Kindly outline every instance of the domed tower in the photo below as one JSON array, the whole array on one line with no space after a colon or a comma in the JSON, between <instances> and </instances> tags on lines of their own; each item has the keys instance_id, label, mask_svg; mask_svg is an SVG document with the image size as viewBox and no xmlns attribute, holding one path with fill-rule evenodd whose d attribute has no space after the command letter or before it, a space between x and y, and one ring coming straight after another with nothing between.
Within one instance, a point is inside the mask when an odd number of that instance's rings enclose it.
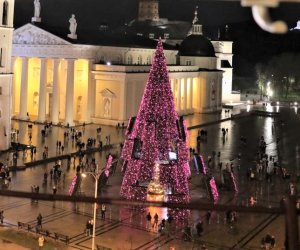
<instances>
[{"instance_id":1,"label":"domed tower","mask_svg":"<svg viewBox=\"0 0 300 250\"><path fill-rule=\"evenodd\" d=\"M10 147L11 129L11 107L12 85L12 78L13 76L11 66L12 41L13 33L13 27L14 5L14 0L0 0L0 150L5 150Z\"/></svg>"},{"instance_id":2,"label":"domed tower","mask_svg":"<svg viewBox=\"0 0 300 250\"><path fill-rule=\"evenodd\" d=\"M139 6L138 21L144 21L148 20L153 21L158 21L159 19L159 5L158 0L140 0L139 2Z\"/></svg>"},{"instance_id":3,"label":"domed tower","mask_svg":"<svg viewBox=\"0 0 300 250\"><path fill-rule=\"evenodd\" d=\"M188 35L182 42L179 48L179 53L178 53L181 59L186 60L188 56L189 57L195 58L196 57L215 57L215 51L213 46L210 40L209 40L204 36L203 35L202 30L202 26L198 18L198 10L196 6L194 21L193 19L192 26L192 27ZM186 64L181 60L180 65ZM192 65L193 65L197 64L195 59ZM203 62L203 60L200 61ZM189 60L192 58L188 59Z\"/></svg>"}]
</instances>

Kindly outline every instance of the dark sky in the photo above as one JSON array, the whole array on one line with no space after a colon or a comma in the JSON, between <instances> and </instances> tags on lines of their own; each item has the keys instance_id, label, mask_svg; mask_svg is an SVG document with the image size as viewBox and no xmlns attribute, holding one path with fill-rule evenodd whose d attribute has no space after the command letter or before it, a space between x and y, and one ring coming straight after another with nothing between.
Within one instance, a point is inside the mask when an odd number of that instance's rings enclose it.
<instances>
[{"instance_id":1,"label":"dark sky","mask_svg":"<svg viewBox=\"0 0 300 250\"><path fill-rule=\"evenodd\" d=\"M122 24L136 18L137 14L138 0L40 0L42 7L41 16L43 21L54 26L61 26L68 25L68 19L72 13L76 14L78 25L87 26L93 26L98 27L100 23L105 22L112 24ZM240 6L240 2L236 1L194 0L160 0L160 16L172 20L178 20L191 21L193 17L193 12L197 4L199 7L199 17L201 22L205 25L211 25L213 26L246 21L251 19L251 13L249 8L244 8ZM33 14L33 0L15 0L15 26L17 27L25 23L29 22ZM275 18L279 17L285 19L291 24L295 24L300 17L300 3L298 4L285 4L273 12Z\"/></svg>"}]
</instances>

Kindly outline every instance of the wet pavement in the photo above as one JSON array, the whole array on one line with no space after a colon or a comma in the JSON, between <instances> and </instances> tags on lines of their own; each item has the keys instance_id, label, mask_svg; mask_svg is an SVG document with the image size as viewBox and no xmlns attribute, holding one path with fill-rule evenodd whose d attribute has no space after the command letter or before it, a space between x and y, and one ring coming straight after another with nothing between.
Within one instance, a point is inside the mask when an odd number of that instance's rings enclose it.
<instances>
[{"instance_id":1,"label":"wet pavement","mask_svg":"<svg viewBox=\"0 0 300 250\"><path fill-rule=\"evenodd\" d=\"M191 148L196 148L196 139L199 128L207 131L207 140L200 143L200 153L206 158L213 155L213 151L221 153L220 158L216 156L209 165L210 172L215 178L218 186L221 182L222 178L218 162L232 163L239 190L237 194L223 188L219 189L220 198L218 204L231 204L249 206L249 198L253 196L259 206L274 207L279 206L280 199L289 193L289 183L293 181L300 188L295 175L300 172L300 161L299 132L300 118L293 108L279 108L280 117L268 117L253 115L248 115L239 119L231 119L231 115L243 113L247 114L247 106L240 106L235 108L228 113L223 110L221 114L197 115L187 117L188 126L194 128L189 130L189 143ZM157 211L160 220L167 217L167 209L151 207L141 211L128 207L107 206L106 219L102 220L98 217L96 225L96 244L115 250L135 249L137 250L156 249L200 249L204 243L208 249L260 249L260 242L262 237L269 233L276 237L276 249L283 249L284 241L284 217L279 215L265 214L238 214L236 225L232 229L226 222L224 213L212 212L210 223L206 223L205 216L207 211L192 211L188 223L193 229L192 241L184 241L182 235L183 224L173 222L167 233L162 235L158 233L156 228L146 228L146 214L149 210L153 216ZM91 219L93 215L92 204L61 202L48 202L44 201L34 202L30 200L6 197L2 197L0 201L0 209L5 211L5 226L16 227L18 221L35 225L38 213L42 213L44 218L42 226L52 233L57 232L70 236L69 249L91 249L91 237L85 235L84 231L87 220ZM45 171L49 172L53 166L54 161L11 173L12 179L8 189L31 192L31 185L39 185L41 193L52 193L52 187L56 185L58 194L67 194L78 163L76 158L75 165L72 160L70 168L67 167L67 160L62 160L63 176L59 181L48 178L47 182L43 184L43 175ZM23 158L22 153L18 160L18 165L35 160L42 159L42 153L45 145L49 146L49 158L60 155L56 148L56 141L61 140L65 147L64 154L74 153L76 148L71 139L64 140L65 127L54 127L44 139L40 135L43 125L34 124L32 130L32 142L28 137L28 122L13 121L13 127L20 130L18 142L26 144L31 144L37 147L37 153L35 159L31 159L30 154ZM271 182L266 181L264 175L257 174L255 180L251 181L247 177L248 170L256 166L255 160L257 155L259 137L263 135L267 145L266 154L274 156L291 175L291 180L285 180L279 175L274 175ZM119 154L119 145L124 139L124 130L106 126L102 126L101 138L97 137L96 129L99 125L86 125L83 132L83 126L78 126L74 129L82 131L84 143L90 136L105 143L105 137L110 135L113 148L106 151L99 152L89 155L89 159L95 157L100 166L104 166L106 156L110 151L114 154ZM202 175L192 169L192 176L190 182L191 198L206 203L210 203ZM122 177L119 165L117 171L110 177L107 185L101 194L115 198L120 197L119 193ZM81 195L94 196L94 181L92 177L87 177L81 184ZM204 223L204 233L200 238L196 236L194 226L201 219ZM8 154L1 154L2 162L10 162ZM226 136L222 137L222 128L228 129ZM246 144L240 140L241 136L246 138ZM259 105L260 109L266 108Z\"/></svg>"}]
</instances>

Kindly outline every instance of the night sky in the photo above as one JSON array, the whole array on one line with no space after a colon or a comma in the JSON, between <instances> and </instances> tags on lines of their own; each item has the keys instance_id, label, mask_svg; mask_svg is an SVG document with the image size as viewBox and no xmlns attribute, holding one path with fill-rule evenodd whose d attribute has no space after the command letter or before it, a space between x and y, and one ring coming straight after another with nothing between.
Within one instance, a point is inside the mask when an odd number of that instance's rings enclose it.
<instances>
[{"instance_id":1,"label":"night sky","mask_svg":"<svg viewBox=\"0 0 300 250\"><path fill-rule=\"evenodd\" d=\"M65 25L68 21L69 16L73 13L77 16L78 25L98 26L101 22L106 22L112 25L120 25L137 17L138 0L48 0L40 0L42 7L41 15L43 20L50 24L57 25ZM199 17L201 22L205 25L224 25L230 23L243 22L251 19L250 9L241 7L239 1L233 1L197 0L160 0L160 16L172 20L178 20L191 21L193 17L193 12L196 5L199 5ZM33 0L15 0L15 26L17 27L29 21L33 14ZM275 18L282 17L293 25L300 17L300 4L284 4L273 13Z\"/></svg>"},{"instance_id":2,"label":"night sky","mask_svg":"<svg viewBox=\"0 0 300 250\"><path fill-rule=\"evenodd\" d=\"M264 32L254 23L250 8L245 8L241 6L239 1L191 0L160 0L160 17L172 20L179 20L191 22L194 16L195 5L199 5L198 14L199 18L204 27L204 34L210 38L215 40L218 28L222 29L227 24L229 24L230 30L230 37L233 41L233 51L234 55L233 60L234 74L242 76L252 76L255 74L253 70L258 62L266 62L274 56L286 52L293 52L300 53L300 32L297 34L289 34L282 36L274 35ZM68 21L72 13L75 13L78 25L78 30L89 29L98 30L101 23L107 23L111 28L122 26L137 17L138 9L138 0L40 0L42 7L41 14L42 22L48 26L64 28L69 27ZM278 8L272 10L273 19L284 19L289 25L289 27L295 27L298 20L300 20L300 3L283 4ZM15 0L15 16L14 25L17 28L31 21L33 14L33 0Z\"/></svg>"}]
</instances>

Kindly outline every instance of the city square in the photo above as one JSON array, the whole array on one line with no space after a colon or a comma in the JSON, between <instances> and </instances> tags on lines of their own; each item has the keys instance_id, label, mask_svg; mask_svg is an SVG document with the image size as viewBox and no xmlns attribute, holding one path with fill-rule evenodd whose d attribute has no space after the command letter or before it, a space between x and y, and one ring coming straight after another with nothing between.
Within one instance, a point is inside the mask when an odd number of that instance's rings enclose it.
<instances>
[{"instance_id":1,"label":"city square","mask_svg":"<svg viewBox=\"0 0 300 250\"><path fill-rule=\"evenodd\" d=\"M192 1L185 3L177 2L185 14L184 18L174 9L166 12L167 1L139 0L135 2L107 3L61 1L59 11L55 2L0 0L0 187L0 249L62 249L122 250L173 249L286 249L299 250L298 190L300 178L298 131L300 90L298 69L300 48L298 44L300 25L294 12L287 21L278 21L268 7L279 7L266 1L261 2L241 0L240 6L233 3ZM128 11L121 10L123 5Z\"/></svg>"},{"instance_id":2,"label":"city square","mask_svg":"<svg viewBox=\"0 0 300 250\"><path fill-rule=\"evenodd\" d=\"M191 129L189 138L191 147L196 146L196 136L200 128L205 128L208 132L207 142L201 142L201 153L206 158L212 155L212 151L221 152L220 161L234 163L234 171L237 175L239 190L237 194L233 192L220 189L220 204L234 204L251 207L250 197L254 196L257 202L254 206L273 207L278 207L281 198L289 193L289 184L292 180L298 186L296 177L298 166L294 164L299 154L297 142L292 129L295 125L281 124L281 120L271 117L261 117L248 114L244 117L236 119L228 118L224 110L221 115L200 115L191 121L191 126L199 125L199 128ZM261 239L265 234L270 233L276 237L276 245L280 250L284 244L284 216L276 214L258 214L238 213L238 220L236 224L237 232L231 232L229 227L224 220L226 216L224 212L212 212L210 224L206 224L206 210L192 211L188 222L193 228L200 219L204 224L204 233L199 239L195 234L192 241L184 241L183 234L184 224L172 225L172 234L162 235L156 229L146 228L146 215L148 210L153 215L157 212L160 220L167 217L167 209L151 207L140 210L132 206L119 207L107 205L107 212L105 220L101 220L99 208L96 227L96 245L114 249L168 249L173 246L177 249L201 249L203 243L210 249L233 249L237 247L243 247L247 249L259 249ZM4 225L10 227L17 228L18 221L35 225L37 213L42 213L44 218L43 227L51 232L57 232L70 236L70 249L88 249L91 244L91 237L86 236L84 232L86 221L92 218L92 204L77 204L59 201L53 202L39 201L35 203L30 200L6 197L2 199L5 216ZM289 180L283 180L279 174L274 176L273 181L268 183L263 176L254 181L247 180L247 169L256 166L253 162L257 148L257 141L259 136L248 136L246 145L239 140L246 128L252 128L254 133L258 135L264 135L267 143L266 153L275 157L278 155L277 150L281 152L281 164L286 167L293 177ZM39 184L41 193L51 193L55 181L50 179L43 185L43 175L45 171L49 172L55 162L49 162L11 173L12 180L7 189L11 190L30 191L30 186ZM33 142L37 147L37 160L42 158L42 150L46 142L49 147L49 158L57 155L56 148L56 138L63 138L64 127L53 127L45 142L38 136L33 136ZM102 137L111 135L113 148L99 153L95 153L97 161L102 167L105 163L105 156L110 152L119 156L119 145L123 140L124 130L111 127L103 127ZM211 202L200 175L193 170L189 184L192 198L205 203ZM112 198L120 197L120 186L122 177L120 164L100 194ZM64 180L57 184L57 194L68 194L68 190L75 172L74 166L67 170L67 160L62 160L62 168L65 175ZM14 127L20 129L19 142L26 143L28 139L28 122L14 121ZM93 196L93 179L87 179L82 181L81 192L87 196ZM294 109L280 107L283 121L292 117L295 123L299 122ZM96 135L96 125L86 125L84 135L85 139ZM219 183L218 159L214 159L211 167L215 177ZM286 156L284 143L288 143L290 148L294 148L293 157L293 166L290 168L292 156ZM34 124L32 130L33 134L38 134L44 125ZM228 128L228 134L223 144L221 127ZM240 108L236 108L231 111L235 115L247 111ZM66 144L66 153L74 152L71 145ZM209 134L219 133L219 136L210 138ZM281 137L278 147L276 145L277 136ZM79 126L75 129L82 130L84 126ZM30 160L29 153L25 162ZM117 237L124 237L116 242ZM207 126L205 120L210 120Z\"/></svg>"}]
</instances>

